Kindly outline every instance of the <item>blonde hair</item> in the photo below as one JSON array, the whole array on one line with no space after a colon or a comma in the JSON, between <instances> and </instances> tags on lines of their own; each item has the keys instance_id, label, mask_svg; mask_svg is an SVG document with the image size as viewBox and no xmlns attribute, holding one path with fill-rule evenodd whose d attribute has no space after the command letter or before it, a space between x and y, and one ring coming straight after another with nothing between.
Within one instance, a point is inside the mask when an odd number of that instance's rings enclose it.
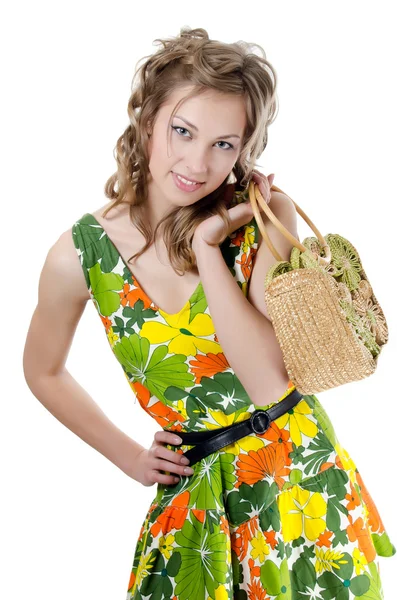
<instances>
[{"instance_id":1,"label":"blonde hair","mask_svg":"<svg viewBox=\"0 0 397 600\"><path fill-rule=\"evenodd\" d=\"M228 231L231 225L227 210L227 198L231 197L230 192L246 190L256 161L267 145L268 127L275 119L278 106L276 92L277 77L274 69L266 59L266 54L261 46L242 41L227 43L209 39L207 31L202 28L192 29L186 26L181 28L179 36L167 39L155 39L164 46L153 54L139 60L146 60L136 71L131 86L132 92L128 102L129 125L119 138L114 149L118 170L105 183L105 195L113 202L104 210L103 217L114 207L122 203L128 203L131 221L145 238L146 242L140 251L131 256L128 262L144 253L154 242L158 228L163 226L163 237L168 253L170 263L176 272L190 270L196 266L195 256L190 246L194 232L200 222L215 214L220 215ZM193 85L192 91L181 99L172 112L171 119L182 102L211 89L227 94L233 94L243 97L246 108L246 124L239 157L227 179L214 191L190 206L176 207L160 220L153 231L144 216L144 205L148 190L146 179L149 172L148 137L147 129L154 121L160 106L167 101L173 90ZM255 55L254 49L259 49L262 56ZM231 173L235 179L230 183Z\"/></svg>"}]
</instances>

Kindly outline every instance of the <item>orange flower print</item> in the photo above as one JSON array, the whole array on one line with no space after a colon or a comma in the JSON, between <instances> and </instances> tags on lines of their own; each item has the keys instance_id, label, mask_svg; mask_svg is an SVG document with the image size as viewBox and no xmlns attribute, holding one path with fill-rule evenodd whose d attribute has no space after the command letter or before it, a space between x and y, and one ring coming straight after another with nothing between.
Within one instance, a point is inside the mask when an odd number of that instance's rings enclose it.
<instances>
[{"instance_id":1,"label":"orange flower print","mask_svg":"<svg viewBox=\"0 0 397 600\"><path fill-rule=\"evenodd\" d=\"M260 436L274 443L279 444L284 444L286 456L293 450L292 440L291 439L289 430L279 428L273 420L268 430Z\"/></svg>"},{"instance_id":2,"label":"orange flower print","mask_svg":"<svg viewBox=\"0 0 397 600\"><path fill-rule=\"evenodd\" d=\"M351 494L346 494L345 499L348 500L346 507L348 511L353 511L355 508L359 506L361 502L360 499L359 495L355 488L353 486L351 480L350 483Z\"/></svg>"},{"instance_id":3,"label":"orange flower print","mask_svg":"<svg viewBox=\"0 0 397 600\"><path fill-rule=\"evenodd\" d=\"M241 262L240 260L236 260L236 264L240 264L242 272L246 280L250 277L250 273L251 273L254 253L252 251L247 254L248 253L244 253L243 252Z\"/></svg>"},{"instance_id":4,"label":"orange flower print","mask_svg":"<svg viewBox=\"0 0 397 600\"><path fill-rule=\"evenodd\" d=\"M316 543L316 545L320 547L325 546L329 548L331 546L331 542L330 540L333 535L334 535L332 531L329 531L325 530L324 532L320 534Z\"/></svg>"},{"instance_id":5,"label":"orange flower print","mask_svg":"<svg viewBox=\"0 0 397 600\"><path fill-rule=\"evenodd\" d=\"M360 487L360 492L362 496L364 502L369 511L368 520L372 533L382 534L385 530L383 523L376 506L363 481L360 473L356 470L356 474L357 482Z\"/></svg>"},{"instance_id":6,"label":"orange flower print","mask_svg":"<svg viewBox=\"0 0 397 600\"><path fill-rule=\"evenodd\" d=\"M239 558L239 560L243 560L246 556L249 549L249 543L251 539L255 536L259 528L258 516L253 518L238 526L231 536L231 548L236 554Z\"/></svg>"},{"instance_id":7,"label":"orange flower print","mask_svg":"<svg viewBox=\"0 0 397 600\"><path fill-rule=\"evenodd\" d=\"M216 374L224 371L230 366L223 352L215 354L210 352L208 354L196 355L196 357L188 362L191 367L191 371L195 376L195 382L198 386L201 382L202 377L212 377Z\"/></svg>"},{"instance_id":8,"label":"orange flower print","mask_svg":"<svg viewBox=\"0 0 397 600\"><path fill-rule=\"evenodd\" d=\"M260 577L260 567L259 567L255 565L255 561L251 558L248 559L248 564L250 572L250 576L252 580L253 577Z\"/></svg>"},{"instance_id":9,"label":"orange flower print","mask_svg":"<svg viewBox=\"0 0 397 600\"><path fill-rule=\"evenodd\" d=\"M268 532L264 532L264 534L266 541L271 547L273 549L277 546L278 542L278 540L276 540L276 532L274 531L270 531Z\"/></svg>"},{"instance_id":10,"label":"orange flower print","mask_svg":"<svg viewBox=\"0 0 397 600\"><path fill-rule=\"evenodd\" d=\"M145 310L151 306L152 302L147 296L143 290L139 287L135 287L131 289L131 286L127 283L125 283L122 292L118 292L121 299L121 303L124 307L128 304L132 309L137 300L142 300ZM137 281L134 283L137 284Z\"/></svg>"},{"instance_id":11,"label":"orange flower print","mask_svg":"<svg viewBox=\"0 0 397 600\"><path fill-rule=\"evenodd\" d=\"M277 443L272 443L265 447L261 448L257 451L249 451L247 455L241 454L237 463L238 468L237 473L238 481L235 487L239 487L243 482L250 486L267 477L273 477L280 490L284 484L285 478L290 472L289 466L293 460L288 455L293 448L289 449L289 444Z\"/></svg>"},{"instance_id":12,"label":"orange flower print","mask_svg":"<svg viewBox=\"0 0 397 600\"><path fill-rule=\"evenodd\" d=\"M359 517L354 523L350 514L348 517L350 524L347 528L347 533L348 537L351 542L356 541L358 542L359 548L364 555L367 561L370 562L374 560L376 556L376 551L373 543L372 538L368 529L365 525L362 517Z\"/></svg>"},{"instance_id":13,"label":"orange flower print","mask_svg":"<svg viewBox=\"0 0 397 600\"><path fill-rule=\"evenodd\" d=\"M270 599L262 585L260 579L255 580L255 579L249 584L248 585L248 596L250 600L270 600Z\"/></svg>"},{"instance_id":14,"label":"orange flower print","mask_svg":"<svg viewBox=\"0 0 397 600\"><path fill-rule=\"evenodd\" d=\"M105 328L105 329L107 333L112 325L112 321L107 317L105 317L100 314L99 315L103 324Z\"/></svg>"},{"instance_id":15,"label":"orange flower print","mask_svg":"<svg viewBox=\"0 0 397 600\"><path fill-rule=\"evenodd\" d=\"M157 518L150 529L151 535L156 536L161 532L164 536L173 529L181 529L189 513L189 508L186 507L190 497L190 493L187 491L178 495L173 499L172 504L164 508L164 510ZM205 514L205 511L196 511L196 514L201 512Z\"/></svg>"}]
</instances>

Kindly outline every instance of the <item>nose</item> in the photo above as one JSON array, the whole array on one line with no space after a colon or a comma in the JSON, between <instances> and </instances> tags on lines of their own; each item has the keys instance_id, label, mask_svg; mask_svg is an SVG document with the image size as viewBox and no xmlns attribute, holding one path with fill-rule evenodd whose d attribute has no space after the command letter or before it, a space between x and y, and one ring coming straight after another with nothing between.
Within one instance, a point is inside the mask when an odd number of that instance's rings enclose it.
<instances>
[{"instance_id":1,"label":"nose","mask_svg":"<svg viewBox=\"0 0 397 600\"><path fill-rule=\"evenodd\" d=\"M206 181L208 173L208 149L201 147L197 144L194 148L192 147L188 150L190 150L186 158L187 164L187 168L189 176L200 181Z\"/></svg>"}]
</instances>

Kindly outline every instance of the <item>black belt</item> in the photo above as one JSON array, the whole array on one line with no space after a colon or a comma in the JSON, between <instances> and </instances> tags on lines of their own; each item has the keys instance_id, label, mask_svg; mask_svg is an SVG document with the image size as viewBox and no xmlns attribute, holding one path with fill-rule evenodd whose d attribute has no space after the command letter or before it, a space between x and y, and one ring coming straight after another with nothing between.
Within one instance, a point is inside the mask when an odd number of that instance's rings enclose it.
<instances>
[{"instance_id":1,"label":"black belt","mask_svg":"<svg viewBox=\"0 0 397 600\"><path fill-rule=\"evenodd\" d=\"M256 409L249 418L225 427L210 431L188 432L177 431L176 433L182 440L185 445L197 445L189 450L183 454L189 459L191 465L221 448L238 440L239 439L252 433L262 434L267 431L271 423L291 409L302 399L303 395L295 388L291 393L278 403L266 410Z\"/></svg>"}]
</instances>

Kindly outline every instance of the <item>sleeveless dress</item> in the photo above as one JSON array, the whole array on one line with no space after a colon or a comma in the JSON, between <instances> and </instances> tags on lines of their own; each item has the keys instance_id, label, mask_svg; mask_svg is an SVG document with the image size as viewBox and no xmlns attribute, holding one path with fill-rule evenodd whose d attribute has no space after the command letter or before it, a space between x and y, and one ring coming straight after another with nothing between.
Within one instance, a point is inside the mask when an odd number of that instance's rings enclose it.
<instances>
[{"instance_id":1,"label":"sleeveless dress","mask_svg":"<svg viewBox=\"0 0 397 600\"><path fill-rule=\"evenodd\" d=\"M193 464L194 474L182 476L177 484L157 484L156 493L143 520L134 555L126 600L314 600L383 599L378 556L392 556L397 552L387 533L377 509L353 460L339 442L329 418L316 395L305 395L297 405L275 421L264 434L250 434ZM72 226L72 235L92 300L101 320L109 343L140 406L162 428L176 433L217 429L248 418L255 409L265 409L282 400L295 389L291 381L280 398L265 406L254 405L230 365L219 343L201 282L181 310L175 314L167 314L150 300L96 218L87 212ZM253 261L258 245L258 229L254 220L232 233L219 247L232 276L246 297ZM193 446L167 444L168 448L180 454Z\"/></svg>"}]
</instances>

